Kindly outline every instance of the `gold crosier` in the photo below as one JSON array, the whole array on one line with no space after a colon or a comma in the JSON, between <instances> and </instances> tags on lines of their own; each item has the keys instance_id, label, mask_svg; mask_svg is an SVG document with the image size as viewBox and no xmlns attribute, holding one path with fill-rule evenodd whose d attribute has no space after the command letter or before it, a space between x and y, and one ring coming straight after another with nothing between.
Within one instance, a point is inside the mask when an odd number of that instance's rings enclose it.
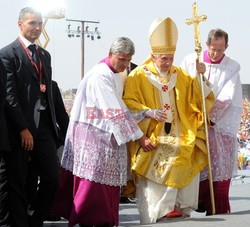
<instances>
[{"instance_id":1,"label":"gold crosier","mask_svg":"<svg viewBox=\"0 0 250 227\"><path fill-rule=\"evenodd\" d=\"M204 91L203 78L203 74L199 74L200 79L201 91L202 95L204 122L205 125L206 143L208 155L208 171L209 181L210 193L212 209L212 213L214 216L215 212L215 208L214 195L213 184L212 173L211 164L210 151L208 135L207 115L205 99ZM189 19L186 19L186 24L189 25L193 24L194 26L195 49L195 51L197 54L197 58L200 62L202 48L200 38L199 23L204 21L208 18L207 17L206 15L198 16L198 7L196 2L194 2L192 6L193 13L193 17Z\"/></svg>"}]
</instances>

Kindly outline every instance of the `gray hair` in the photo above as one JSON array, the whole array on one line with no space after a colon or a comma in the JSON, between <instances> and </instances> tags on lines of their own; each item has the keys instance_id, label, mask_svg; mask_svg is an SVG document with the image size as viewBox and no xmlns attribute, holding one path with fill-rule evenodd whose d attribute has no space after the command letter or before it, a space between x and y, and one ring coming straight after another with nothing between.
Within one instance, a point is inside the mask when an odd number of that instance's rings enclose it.
<instances>
[{"instance_id":1,"label":"gray hair","mask_svg":"<svg viewBox=\"0 0 250 227\"><path fill-rule=\"evenodd\" d=\"M26 14L31 13L29 14L34 14L42 18L42 16L41 12L40 12L36 9L32 7L25 7L23 8L22 8L19 14L18 20L21 21L23 21L25 18Z\"/></svg>"},{"instance_id":2,"label":"gray hair","mask_svg":"<svg viewBox=\"0 0 250 227\"><path fill-rule=\"evenodd\" d=\"M166 55L164 54L152 54L152 56L155 56L153 57L158 58L162 56L162 55Z\"/></svg>"},{"instance_id":3,"label":"gray hair","mask_svg":"<svg viewBox=\"0 0 250 227\"><path fill-rule=\"evenodd\" d=\"M132 56L133 54L134 56L135 50L134 43L128 38L124 37L120 37L116 39L115 39L112 44L110 48L110 52L114 53L112 54L117 54L124 53Z\"/></svg>"},{"instance_id":4,"label":"gray hair","mask_svg":"<svg viewBox=\"0 0 250 227\"><path fill-rule=\"evenodd\" d=\"M209 32L207 40L208 45L210 45L213 38L214 39L223 38L224 36L225 40L225 44L227 47L228 43L228 34L224 31L221 29L213 29Z\"/></svg>"}]
</instances>

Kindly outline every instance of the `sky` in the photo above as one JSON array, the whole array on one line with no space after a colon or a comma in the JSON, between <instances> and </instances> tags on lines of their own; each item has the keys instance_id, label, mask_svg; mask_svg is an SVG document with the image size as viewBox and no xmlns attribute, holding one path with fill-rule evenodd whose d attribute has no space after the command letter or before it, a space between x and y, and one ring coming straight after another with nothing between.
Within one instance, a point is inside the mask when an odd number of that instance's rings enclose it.
<instances>
[{"instance_id":1,"label":"sky","mask_svg":"<svg viewBox=\"0 0 250 227\"><path fill-rule=\"evenodd\" d=\"M62 90L77 88L81 79L81 50L82 38L68 38L67 30L69 23L74 31L81 24L77 22L70 22L65 19L92 21L98 21L98 29L101 33L101 39L94 39L93 41L85 35L84 42L84 63L85 73L92 67L102 59L107 56L112 41L118 37L124 36L129 38L134 42L136 51L132 61L137 64L141 63L150 55L150 47L148 39L148 31L151 24L155 18L159 17L163 18L170 17L176 23L178 30L178 37L177 49L175 55L174 65L178 66L186 55L194 51L194 39L193 26L185 24L186 19L192 17L192 8L193 0L127 0L123 1L115 0L64 0L63 7L65 11L65 18L59 19L49 19L45 27L45 29L50 38L50 40L46 49L50 52L52 59L53 79L57 81ZM250 1L246 0L197 0L199 15L207 15L207 21L200 23L200 29L202 48L206 50L206 40L208 32L214 28L220 28L229 33L229 46L225 53L240 63L241 67L240 76L243 84L250 84L250 48L249 44L250 38L250 31L248 23L250 23ZM31 4L31 0L4 0L0 0L0 9L1 15L0 26L1 30L0 49L17 38L19 31L17 24L17 20L20 9ZM88 25L90 30L95 30L95 25L85 23L85 30ZM42 6L45 6L48 1L44 0ZM32 2L37 2L42 0L32 0ZM51 0L48 2L54 2L60 0ZM45 40L41 37L42 42Z\"/></svg>"}]
</instances>

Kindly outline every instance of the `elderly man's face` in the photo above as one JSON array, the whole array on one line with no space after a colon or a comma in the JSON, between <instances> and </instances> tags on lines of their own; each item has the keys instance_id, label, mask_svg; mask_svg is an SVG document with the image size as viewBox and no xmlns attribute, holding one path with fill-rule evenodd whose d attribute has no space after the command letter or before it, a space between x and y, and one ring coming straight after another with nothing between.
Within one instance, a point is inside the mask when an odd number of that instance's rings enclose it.
<instances>
[{"instance_id":1,"label":"elderly man's face","mask_svg":"<svg viewBox=\"0 0 250 227\"><path fill-rule=\"evenodd\" d=\"M165 73L169 72L170 69L173 63L174 59L174 54L166 54L162 55L152 55L152 58L155 64L159 69L161 72Z\"/></svg>"},{"instance_id":2,"label":"elderly man's face","mask_svg":"<svg viewBox=\"0 0 250 227\"><path fill-rule=\"evenodd\" d=\"M212 39L210 44L207 43L208 49L208 54L211 60L214 62L221 58L228 46L225 42L225 38L223 37L218 37L220 38Z\"/></svg>"},{"instance_id":3,"label":"elderly man's face","mask_svg":"<svg viewBox=\"0 0 250 227\"><path fill-rule=\"evenodd\" d=\"M113 68L118 72L123 72L129 65L132 59L132 56L124 53L114 54L111 52L110 51L109 56L110 62Z\"/></svg>"}]
</instances>

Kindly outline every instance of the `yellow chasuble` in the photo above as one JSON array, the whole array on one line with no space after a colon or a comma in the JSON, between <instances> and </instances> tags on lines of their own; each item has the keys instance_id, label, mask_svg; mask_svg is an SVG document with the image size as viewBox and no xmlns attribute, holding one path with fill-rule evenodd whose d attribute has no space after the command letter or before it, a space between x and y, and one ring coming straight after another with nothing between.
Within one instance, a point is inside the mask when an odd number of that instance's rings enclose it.
<instances>
[{"instance_id":1,"label":"yellow chasuble","mask_svg":"<svg viewBox=\"0 0 250 227\"><path fill-rule=\"evenodd\" d=\"M182 188L188 185L192 180L201 170L207 166L207 153L205 141L205 135L203 123L202 100L199 86L196 79L185 73L181 68L172 66L167 78L160 78L151 58L144 64L139 66L130 73L126 82L123 99L125 103L131 110L131 112L139 118L141 113L148 109L165 109L160 89L151 82L154 77L158 84L162 84L162 90L168 89L170 85L172 76L176 76L175 85L168 94L168 98L171 109L171 130L169 134L166 134L164 128L164 122L155 120L150 118L144 118L138 124L145 135L151 139L153 143L158 146L154 151L145 152L138 142L130 142L128 145L131 157L131 168L138 176L146 178L160 184L176 188ZM212 106L213 102L213 95L211 92L207 98L207 109L208 113Z\"/></svg>"}]
</instances>

